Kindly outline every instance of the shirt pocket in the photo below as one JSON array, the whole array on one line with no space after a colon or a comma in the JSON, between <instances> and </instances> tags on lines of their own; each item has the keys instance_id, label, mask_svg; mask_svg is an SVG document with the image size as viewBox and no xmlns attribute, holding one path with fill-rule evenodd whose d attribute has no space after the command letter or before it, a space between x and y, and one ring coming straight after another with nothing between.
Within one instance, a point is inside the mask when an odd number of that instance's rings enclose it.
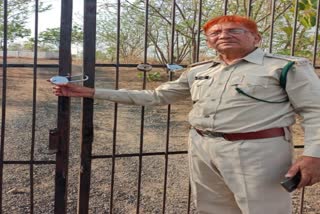
<instances>
[{"instance_id":1,"label":"shirt pocket","mask_svg":"<svg viewBox=\"0 0 320 214\"><path fill-rule=\"evenodd\" d=\"M266 76L247 75L244 75L241 79L237 84L233 83L233 85L235 88L237 87L244 91L246 93L253 96L255 95L259 95L263 96L265 93L269 85L270 79L270 77Z\"/></svg>"},{"instance_id":2,"label":"shirt pocket","mask_svg":"<svg viewBox=\"0 0 320 214\"><path fill-rule=\"evenodd\" d=\"M210 88L213 82L214 81L212 77L207 78L209 79L204 79L194 80L194 81L191 87L191 95L192 101L196 102L201 99L207 96L210 92Z\"/></svg>"}]
</instances>

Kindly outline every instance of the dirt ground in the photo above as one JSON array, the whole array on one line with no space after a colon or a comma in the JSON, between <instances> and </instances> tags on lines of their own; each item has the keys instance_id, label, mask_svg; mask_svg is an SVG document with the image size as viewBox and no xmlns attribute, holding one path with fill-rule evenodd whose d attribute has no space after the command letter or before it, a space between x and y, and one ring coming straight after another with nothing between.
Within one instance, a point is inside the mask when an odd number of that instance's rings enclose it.
<instances>
[{"instance_id":1,"label":"dirt ground","mask_svg":"<svg viewBox=\"0 0 320 214\"><path fill-rule=\"evenodd\" d=\"M31 68L7 68L6 99L5 117L5 125L4 160L30 160L31 156L35 160L54 160L56 156L48 151L48 140L49 130L56 127L57 113L57 98L51 94L51 85L45 80L57 74L57 68L38 68L36 76ZM94 103L94 132L93 155L112 155L114 122L117 122L116 149L116 154L130 154L139 153L143 141L143 152L162 152L166 150L167 113L167 106L157 107L146 107L144 116L143 139L140 134L141 128L142 108L137 106L118 105L118 113L115 119L115 105L109 101L97 100ZM2 213L30 213L30 192L33 191L34 213L53 213L54 183L55 165L35 165L32 180L33 188L30 188L30 180L29 165L13 164L4 166L2 200ZM113 213L122 214L136 213L138 188L139 157L134 156L116 159L115 170ZM142 171L140 207L140 213L162 213L165 176L165 157L160 156L146 156L142 158L141 167ZM186 154L169 155L168 161L166 203L166 213L187 213L189 189L187 159ZM81 99L74 97L71 101L71 121L68 202L68 213L76 213L77 208L80 140L81 120ZM92 164L91 189L90 194L90 213L110 213L110 199L112 168L112 159L93 159ZM169 145L169 151L186 151L188 127L187 116L190 109L190 100L185 101L171 106ZM304 213L311 214L320 214L320 184L306 188L304 198ZM143 84L137 70L130 68L121 68L119 75L119 88L141 89ZM96 87L114 88L116 72L114 68L98 68L96 70ZM297 125L293 126L294 136L294 144L303 145L303 132L297 118ZM300 191L296 191L293 195L294 214L299 213ZM147 82L147 88L153 88L168 79L165 71L161 70L163 81ZM8 63L33 63L26 59L15 60L10 58ZM80 73L81 67L74 64L72 73ZM303 149L296 149L294 154L299 155ZM42 61L38 63L57 63L54 61ZM191 213L195 213L193 204L191 204ZM32 141L36 142L34 147L30 146ZM178 71L175 77L180 76ZM1 88L3 84L1 76ZM32 84L36 84L35 90ZM34 118L35 124L31 124Z\"/></svg>"}]
</instances>

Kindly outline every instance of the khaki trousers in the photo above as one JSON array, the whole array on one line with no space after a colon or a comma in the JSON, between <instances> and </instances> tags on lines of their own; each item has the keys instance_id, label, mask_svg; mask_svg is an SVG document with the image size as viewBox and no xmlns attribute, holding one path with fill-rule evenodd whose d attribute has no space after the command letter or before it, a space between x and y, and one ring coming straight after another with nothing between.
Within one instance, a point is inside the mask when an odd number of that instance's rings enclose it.
<instances>
[{"instance_id":1,"label":"khaki trousers","mask_svg":"<svg viewBox=\"0 0 320 214\"><path fill-rule=\"evenodd\" d=\"M236 141L229 141L218 137L200 136L195 130L191 129L189 137L189 158L191 187L194 200L198 213L203 214L291 214L291 195L281 187L280 182L291 165L292 161L292 144L283 137L279 137L264 139Z\"/></svg>"}]
</instances>

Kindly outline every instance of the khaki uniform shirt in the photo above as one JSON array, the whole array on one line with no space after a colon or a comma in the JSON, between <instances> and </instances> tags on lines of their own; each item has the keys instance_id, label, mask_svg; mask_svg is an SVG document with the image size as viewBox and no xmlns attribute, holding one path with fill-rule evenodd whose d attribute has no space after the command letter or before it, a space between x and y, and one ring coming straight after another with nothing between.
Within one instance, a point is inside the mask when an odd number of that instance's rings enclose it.
<instances>
[{"instance_id":1,"label":"khaki uniform shirt","mask_svg":"<svg viewBox=\"0 0 320 214\"><path fill-rule=\"evenodd\" d=\"M95 98L105 99L121 103L137 105L161 105L170 104L185 99L190 95L194 104L189 116L189 121L192 126L200 129L226 133L234 133L249 132L278 127L286 127L295 123L295 112L303 117L302 125L305 133L305 146L304 155L316 157L320 157L320 81L309 61L303 58L267 54L258 48L239 61L231 65L227 65L218 59L208 62L191 65L177 80L165 83L154 90L126 90L96 89ZM290 61L295 61L293 68L288 72L286 90L281 89L279 79L282 68ZM250 98L236 91L236 86L246 93L257 98L270 101L282 101L289 98L289 102L277 103L267 103Z\"/></svg>"}]
</instances>

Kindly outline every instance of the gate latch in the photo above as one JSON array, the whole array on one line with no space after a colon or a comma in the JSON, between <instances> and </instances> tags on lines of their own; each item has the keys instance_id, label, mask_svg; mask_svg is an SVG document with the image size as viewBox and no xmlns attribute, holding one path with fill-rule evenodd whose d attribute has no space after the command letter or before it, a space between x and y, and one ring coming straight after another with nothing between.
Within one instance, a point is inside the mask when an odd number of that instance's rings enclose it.
<instances>
[{"instance_id":1,"label":"gate latch","mask_svg":"<svg viewBox=\"0 0 320 214\"><path fill-rule=\"evenodd\" d=\"M57 153L58 149L59 136L58 129L56 128L49 130L49 153Z\"/></svg>"}]
</instances>

